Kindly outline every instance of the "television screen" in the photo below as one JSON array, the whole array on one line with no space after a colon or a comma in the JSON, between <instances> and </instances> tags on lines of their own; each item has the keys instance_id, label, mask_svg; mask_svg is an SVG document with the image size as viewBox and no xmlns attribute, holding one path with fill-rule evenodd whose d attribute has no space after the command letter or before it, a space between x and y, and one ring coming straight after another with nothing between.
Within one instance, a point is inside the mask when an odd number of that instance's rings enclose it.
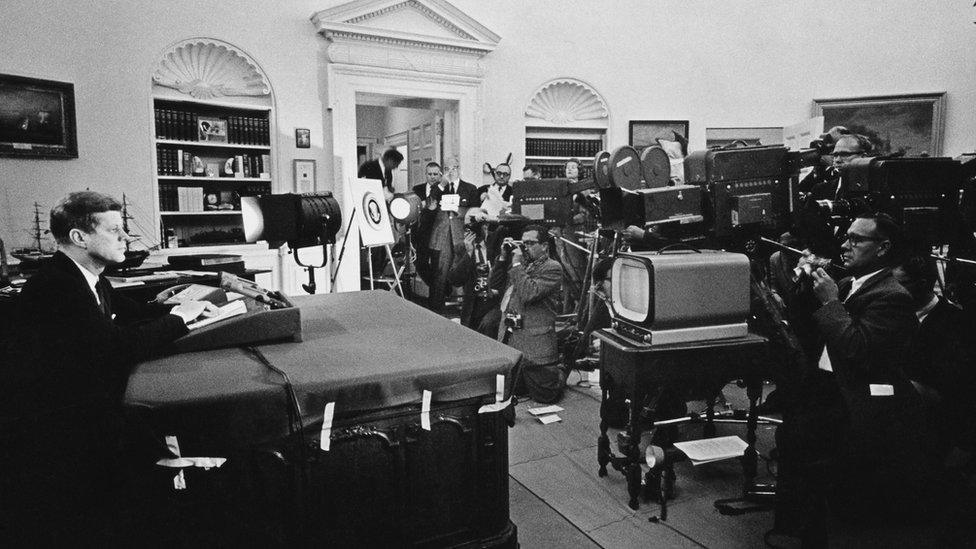
<instances>
[{"instance_id":1,"label":"television screen","mask_svg":"<svg viewBox=\"0 0 976 549\"><path fill-rule=\"evenodd\" d=\"M633 258L621 257L614 263L611 277L612 291L612 305L616 314L626 320L639 323L646 321L649 313L651 285L649 266L643 262Z\"/></svg>"}]
</instances>

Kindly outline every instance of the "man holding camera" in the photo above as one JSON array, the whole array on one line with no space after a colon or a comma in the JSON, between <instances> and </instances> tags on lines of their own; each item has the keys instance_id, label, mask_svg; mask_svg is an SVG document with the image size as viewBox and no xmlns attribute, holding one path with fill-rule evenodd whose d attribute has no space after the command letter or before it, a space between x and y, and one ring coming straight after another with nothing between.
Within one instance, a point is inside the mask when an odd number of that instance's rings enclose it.
<instances>
[{"instance_id":1,"label":"man holding camera","mask_svg":"<svg viewBox=\"0 0 976 549\"><path fill-rule=\"evenodd\" d=\"M465 217L465 234L463 244L455 246L453 263L448 275L448 282L453 286L463 286L463 299L460 317L461 324L493 338L496 333L500 315L490 313L498 310L500 291L489 284L492 259L489 254L485 240L488 230L486 213L479 208L471 208ZM495 330L489 330L489 325L493 326Z\"/></svg>"},{"instance_id":2,"label":"man holding camera","mask_svg":"<svg viewBox=\"0 0 976 549\"><path fill-rule=\"evenodd\" d=\"M784 412L784 423L777 431L777 444L781 457L777 491L781 506L777 514L777 526L797 530L812 542L826 541L826 502L829 497L832 509L854 520L913 510L901 496L919 497L926 478L926 461L919 442L920 399L904 373L909 345L918 323L910 295L892 276L900 230L893 218L881 213L858 216L848 228L842 247L843 264L849 276L837 283L821 267L811 271L813 293L820 306L812 314L812 325L826 348L798 386L791 389L790 407Z\"/></svg>"},{"instance_id":3,"label":"man holding camera","mask_svg":"<svg viewBox=\"0 0 976 549\"><path fill-rule=\"evenodd\" d=\"M499 329L499 338L523 353L523 360L516 375L515 394L530 394L533 400L542 403L556 402L561 398L565 381L560 367L555 327L559 294L561 289L562 271L559 263L549 257L549 245L551 238L545 228L537 225L528 225L523 230L521 244L508 240L503 243L502 250L491 276L491 287L506 287L500 307L504 317Z\"/></svg>"}]
</instances>

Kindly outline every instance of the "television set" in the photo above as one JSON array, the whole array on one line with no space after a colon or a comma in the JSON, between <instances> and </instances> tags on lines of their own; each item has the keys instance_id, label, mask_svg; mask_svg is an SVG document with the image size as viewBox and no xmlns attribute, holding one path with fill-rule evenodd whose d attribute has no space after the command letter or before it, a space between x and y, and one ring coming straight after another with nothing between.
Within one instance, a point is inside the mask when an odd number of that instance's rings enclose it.
<instances>
[{"instance_id":1,"label":"television set","mask_svg":"<svg viewBox=\"0 0 976 549\"><path fill-rule=\"evenodd\" d=\"M611 269L611 301L614 330L619 334L638 343L654 345L740 337L748 334L747 322L750 308L750 274L748 258L743 254L710 250L682 251L665 252L632 252L618 254Z\"/></svg>"}]
</instances>

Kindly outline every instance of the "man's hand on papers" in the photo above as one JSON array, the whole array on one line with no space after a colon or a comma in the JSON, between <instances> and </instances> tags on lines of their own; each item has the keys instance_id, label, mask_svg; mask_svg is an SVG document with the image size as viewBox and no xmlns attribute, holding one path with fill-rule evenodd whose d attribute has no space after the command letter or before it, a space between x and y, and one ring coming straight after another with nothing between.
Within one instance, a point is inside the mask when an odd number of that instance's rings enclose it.
<instances>
[{"instance_id":1,"label":"man's hand on papers","mask_svg":"<svg viewBox=\"0 0 976 549\"><path fill-rule=\"evenodd\" d=\"M171 313L181 317L185 323L189 323L201 316L206 318L215 316L218 312L218 308L208 301L186 301L179 304L172 309Z\"/></svg>"}]
</instances>

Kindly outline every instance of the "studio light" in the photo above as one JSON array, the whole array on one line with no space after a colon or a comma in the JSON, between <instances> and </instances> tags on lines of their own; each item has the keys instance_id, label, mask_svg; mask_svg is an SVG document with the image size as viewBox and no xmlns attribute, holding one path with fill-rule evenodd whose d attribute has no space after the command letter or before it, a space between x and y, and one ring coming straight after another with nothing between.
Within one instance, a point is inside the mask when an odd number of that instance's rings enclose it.
<instances>
[{"instance_id":1,"label":"studio light","mask_svg":"<svg viewBox=\"0 0 976 549\"><path fill-rule=\"evenodd\" d=\"M340 207L330 191L320 193L267 195L255 197L242 197L241 202L245 240L250 243L265 239L273 247L280 247L283 243L287 243L298 265L307 268L310 282L302 287L309 293L315 293L314 268L325 267L328 259L326 245L335 243L335 237L341 228L342 219ZM298 254L299 248L321 245L323 253L321 265L309 265L302 262Z\"/></svg>"},{"instance_id":2,"label":"studio light","mask_svg":"<svg viewBox=\"0 0 976 549\"><path fill-rule=\"evenodd\" d=\"M408 192L396 193L389 205L389 211L392 218L397 222L405 225L409 225L416 221L419 217L422 206L422 202L415 192L409 191Z\"/></svg>"}]
</instances>

